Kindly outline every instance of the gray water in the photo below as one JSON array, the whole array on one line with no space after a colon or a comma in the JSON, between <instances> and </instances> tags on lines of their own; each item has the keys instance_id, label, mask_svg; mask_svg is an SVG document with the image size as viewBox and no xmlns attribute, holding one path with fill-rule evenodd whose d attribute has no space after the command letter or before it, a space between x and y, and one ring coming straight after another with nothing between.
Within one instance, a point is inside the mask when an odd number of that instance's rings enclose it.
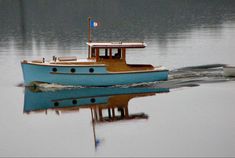
<instances>
[{"instance_id":1,"label":"gray water","mask_svg":"<svg viewBox=\"0 0 235 158\"><path fill-rule=\"evenodd\" d=\"M33 1L29 0L0 0L0 88L0 156L235 156L235 108L234 104L235 84L234 79L224 78L222 65L235 65L235 1L229 0L177 0L173 1L167 0L145 1L137 0L133 1L127 0L72 0L68 1L52 0ZM171 92L138 98L133 98L129 103L129 109L130 113L143 112L150 116L145 120L127 120L123 121L95 124L96 136L101 140L97 149L94 144L91 114L89 109L81 109L77 112L62 113L58 116L54 110L49 111L47 115L43 113L24 114L24 94L25 88L21 86L23 82L20 61L24 59L39 59L43 57L50 59L54 56L77 56L85 59L87 50L87 19L89 15L100 22L101 26L92 30L92 41L144 41L148 45L145 49L129 50L127 56L127 63L148 63L156 66L161 64L170 70L169 81L161 83L151 83L146 85L152 87L169 87ZM191 66L210 65L214 66L195 69ZM145 84L136 86L146 87Z\"/></svg>"}]
</instances>

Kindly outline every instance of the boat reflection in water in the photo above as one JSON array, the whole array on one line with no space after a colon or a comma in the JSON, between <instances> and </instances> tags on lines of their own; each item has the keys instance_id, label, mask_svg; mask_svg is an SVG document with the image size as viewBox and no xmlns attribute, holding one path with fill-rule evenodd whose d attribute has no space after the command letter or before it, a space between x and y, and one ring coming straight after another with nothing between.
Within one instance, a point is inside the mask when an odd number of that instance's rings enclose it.
<instances>
[{"instance_id":1,"label":"boat reflection in water","mask_svg":"<svg viewBox=\"0 0 235 158\"><path fill-rule=\"evenodd\" d=\"M100 142L100 140L96 138L95 129L95 124L99 123L119 121L122 120L145 119L148 119L148 115L144 113L140 113L130 114L128 107L128 103L132 98L150 96L154 95L157 93L162 93L169 92L169 88L88 88L70 89L66 89L54 91L42 91L37 89L33 89L25 88L24 113L29 114L33 112L44 112L47 114L47 109L55 110L56 113L59 114L63 112L74 112L78 111L83 108L90 109L91 111L92 122L95 145L96 148Z\"/></svg>"}]
</instances>

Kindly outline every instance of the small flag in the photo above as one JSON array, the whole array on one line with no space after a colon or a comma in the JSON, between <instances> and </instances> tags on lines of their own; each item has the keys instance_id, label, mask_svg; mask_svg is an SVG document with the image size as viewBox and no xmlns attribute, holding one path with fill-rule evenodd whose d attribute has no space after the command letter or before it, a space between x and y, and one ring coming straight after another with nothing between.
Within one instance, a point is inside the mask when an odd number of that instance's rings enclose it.
<instances>
[{"instance_id":1,"label":"small flag","mask_svg":"<svg viewBox=\"0 0 235 158\"><path fill-rule=\"evenodd\" d=\"M91 20L90 23L90 27L93 28L98 27L99 26L99 22Z\"/></svg>"}]
</instances>

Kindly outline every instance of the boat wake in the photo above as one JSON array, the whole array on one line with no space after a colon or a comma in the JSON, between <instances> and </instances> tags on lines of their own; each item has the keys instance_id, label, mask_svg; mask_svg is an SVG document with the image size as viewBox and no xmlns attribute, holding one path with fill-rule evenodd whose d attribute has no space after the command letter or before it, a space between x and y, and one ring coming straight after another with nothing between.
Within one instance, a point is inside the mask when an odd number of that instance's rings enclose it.
<instances>
[{"instance_id":1,"label":"boat wake","mask_svg":"<svg viewBox=\"0 0 235 158\"><path fill-rule=\"evenodd\" d=\"M213 64L209 65L205 65L189 67L185 67L173 70L169 72L169 77L168 81L160 83L159 86L164 87L173 88L188 87L199 86L199 85L204 83L208 83L225 82L233 80L232 78L228 78L224 77L223 72L223 67L226 65L220 64Z\"/></svg>"},{"instance_id":2,"label":"boat wake","mask_svg":"<svg viewBox=\"0 0 235 158\"><path fill-rule=\"evenodd\" d=\"M223 67L227 65L224 64L209 64L211 65L207 65L193 66L180 68L169 71L168 81L159 81L148 83L144 83L136 84L121 86L122 87L141 87L162 88L167 88L172 89L184 87L194 87L204 83L212 83L221 82L234 81L235 79L235 78L232 78L224 77L223 71Z\"/></svg>"},{"instance_id":3,"label":"boat wake","mask_svg":"<svg viewBox=\"0 0 235 158\"><path fill-rule=\"evenodd\" d=\"M110 87L121 88L132 88L136 87L151 88L167 88L172 89L184 87L190 87L199 86L200 84L207 83L225 82L230 81L235 81L235 78L232 78L224 77L223 72L223 67L227 65L224 64L213 64L209 65L205 65L186 67L176 69L169 71L168 81L160 81L145 83L134 84L128 85L118 85L112 86ZM65 89L83 88L87 88L88 87L74 86L68 86L55 84L39 83L34 83L34 88L36 87L40 89L40 91L51 91Z\"/></svg>"}]
</instances>

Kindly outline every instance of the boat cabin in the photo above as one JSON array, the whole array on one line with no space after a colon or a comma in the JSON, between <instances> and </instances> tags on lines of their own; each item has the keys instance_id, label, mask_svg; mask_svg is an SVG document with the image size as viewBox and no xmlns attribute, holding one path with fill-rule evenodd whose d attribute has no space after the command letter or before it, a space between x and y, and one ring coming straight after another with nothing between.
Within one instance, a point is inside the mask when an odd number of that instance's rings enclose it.
<instances>
[{"instance_id":1,"label":"boat cabin","mask_svg":"<svg viewBox=\"0 0 235 158\"><path fill-rule=\"evenodd\" d=\"M87 43L89 47L88 54L88 58L91 59L96 59L97 63L99 60L112 59L125 60L126 58L126 49L129 48L145 48L146 44L142 42L143 43L132 43L114 42L111 42L107 43Z\"/></svg>"},{"instance_id":2,"label":"boat cabin","mask_svg":"<svg viewBox=\"0 0 235 158\"><path fill-rule=\"evenodd\" d=\"M99 43L93 42L89 42L91 43L87 43L89 48L88 49L88 59L95 60L96 63L105 64L107 65L107 69L112 72L121 71L129 71L148 70L152 70L155 68L151 65L135 64L136 65L126 64L126 51L127 49L136 48L145 48L146 44L143 42L134 43L120 42L108 42L104 43L100 42Z\"/></svg>"}]
</instances>

